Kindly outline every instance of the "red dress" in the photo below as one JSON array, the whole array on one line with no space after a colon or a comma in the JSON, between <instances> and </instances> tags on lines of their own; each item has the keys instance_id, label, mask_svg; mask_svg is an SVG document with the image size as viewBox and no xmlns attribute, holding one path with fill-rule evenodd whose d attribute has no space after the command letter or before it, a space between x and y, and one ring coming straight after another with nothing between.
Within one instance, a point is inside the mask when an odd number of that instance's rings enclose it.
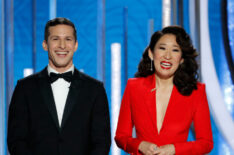
<instances>
[{"instance_id":1,"label":"red dress","mask_svg":"<svg viewBox=\"0 0 234 155\"><path fill-rule=\"evenodd\" d=\"M155 96L157 92L152 90L155 86L155 75L151 75L145 78L137 78L129 79L123 96L115 138L117 145L122 149L131 154L142 154L138 151L138 147L141 141L148 141L160 146L168 144L174 144L176 154L183 154L187 155L198 154L204 154L210 152L213 147L212 128L211 130L210 116L208 104L205 89L205 85L201 83L197 84L198 89L193 91L190 96L185 96L181 95L175 86L173 88L162 126L159 134L157 129L156 108ZM196 141L187 141L189 130L192 122L194 126L196 137ZM132 138L132 129L135 125L136 138Z\"/></svg>"}]
</instances>

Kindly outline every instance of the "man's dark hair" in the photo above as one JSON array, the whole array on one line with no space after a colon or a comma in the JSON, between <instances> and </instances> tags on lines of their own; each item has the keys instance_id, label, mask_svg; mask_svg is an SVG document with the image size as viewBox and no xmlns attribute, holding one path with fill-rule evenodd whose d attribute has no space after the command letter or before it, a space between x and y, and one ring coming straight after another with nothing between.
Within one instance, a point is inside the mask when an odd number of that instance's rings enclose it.
<instances>
[{"instance_id":1,"label":"man's dark hair","mask_svg":"<svg viewBox=\"0 0 234 155\"><path fill-rule=\"evenodd\" d=\"M155 70L154 65L152 71L151 68L151 60L148 55L148 50L154 51L155 46L161 37L165 35L166 34L172 34L176 36L176 41L179 45L182 51L182 57L184 60L182 64L180 64L174 75L173 83L177 88L181 94L187 96L191 94L194 89L197 89L197 85L198 73L197 74L198 65L195 59L198 54L197 54L196 50L193 46L191 40L189 36L182 27L178 26L169 26L164 28L160 31L155 32L152 36L149 44L145 50L143 54L142 58L138 66L138 70L135 74L135 77L145 77L149 75L155 74Z\"/></svg>"},{"instance_id":2,"label":"man's dark hair","mask_svg":"<svg viewBox=\"0 0 234 155\"><path fill-rule=\"evenodd\" d=\"M53 26L60 25L67 25L72 27L74 31L75 42L76 40L77 42L77 37L76 30L75 26L69 19L61 17L56 17L58 18L55 18L51 20L49 20L46 24L44 34L44 39L47 43L48 39L49 35L50 35L49 28Z\"/></svg>"}]
</instances>

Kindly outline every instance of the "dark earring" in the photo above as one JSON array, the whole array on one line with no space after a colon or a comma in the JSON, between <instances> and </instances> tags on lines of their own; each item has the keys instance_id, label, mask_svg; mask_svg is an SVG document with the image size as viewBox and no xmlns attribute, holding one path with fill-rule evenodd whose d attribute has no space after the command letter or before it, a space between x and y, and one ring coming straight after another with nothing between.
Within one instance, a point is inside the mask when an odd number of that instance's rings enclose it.
<instances>
[{"instance_id":1,"label":"dark earring","mask_svg":"<svg viewBox=\"0 0 234 155\"><path fill-rule=\"evenodd\" d=\"M153 71L153 60L151 60L151 64L150 71Z\"/></svg>"}]
</instances>

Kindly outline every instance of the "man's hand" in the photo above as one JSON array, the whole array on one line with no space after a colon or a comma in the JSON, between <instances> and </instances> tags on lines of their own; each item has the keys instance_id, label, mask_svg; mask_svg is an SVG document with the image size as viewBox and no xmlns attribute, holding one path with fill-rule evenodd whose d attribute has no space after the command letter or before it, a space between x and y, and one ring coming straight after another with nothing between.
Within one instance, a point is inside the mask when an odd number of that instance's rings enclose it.
<instances>
[{"instance_id":1,"label":"man's hand","mask_svg":"<svg viewBox=\"0 0 234 155\"><path fill-rule=\"evenodd\" d=\"M156 153L157 147L158 146L154 144L149 142L143 141L142 141L139 146L138 150L145 155L155 155Z\"/></svg>"}]
</instances>

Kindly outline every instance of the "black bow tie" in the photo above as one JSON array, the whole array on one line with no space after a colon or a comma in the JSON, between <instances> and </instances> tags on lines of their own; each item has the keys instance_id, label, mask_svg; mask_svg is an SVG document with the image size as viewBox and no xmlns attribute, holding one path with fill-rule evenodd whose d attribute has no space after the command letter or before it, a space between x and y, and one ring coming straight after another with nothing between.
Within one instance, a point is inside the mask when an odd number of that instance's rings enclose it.
<instances>
[{"instance_id":1,"label":"black bow tie","mask_svg":"<svg viewBox=\"0 0 234 155\"><path fill-rule=\"evenodd\" d=\"M68 82L71 82L72 78L72 71L68 71L70 72L61 73L61 75L59 72L59 74L51 72L50 75L50 81L51 83L55 82L58 78L62 78Z\"/></svg>"}]
</instances>

